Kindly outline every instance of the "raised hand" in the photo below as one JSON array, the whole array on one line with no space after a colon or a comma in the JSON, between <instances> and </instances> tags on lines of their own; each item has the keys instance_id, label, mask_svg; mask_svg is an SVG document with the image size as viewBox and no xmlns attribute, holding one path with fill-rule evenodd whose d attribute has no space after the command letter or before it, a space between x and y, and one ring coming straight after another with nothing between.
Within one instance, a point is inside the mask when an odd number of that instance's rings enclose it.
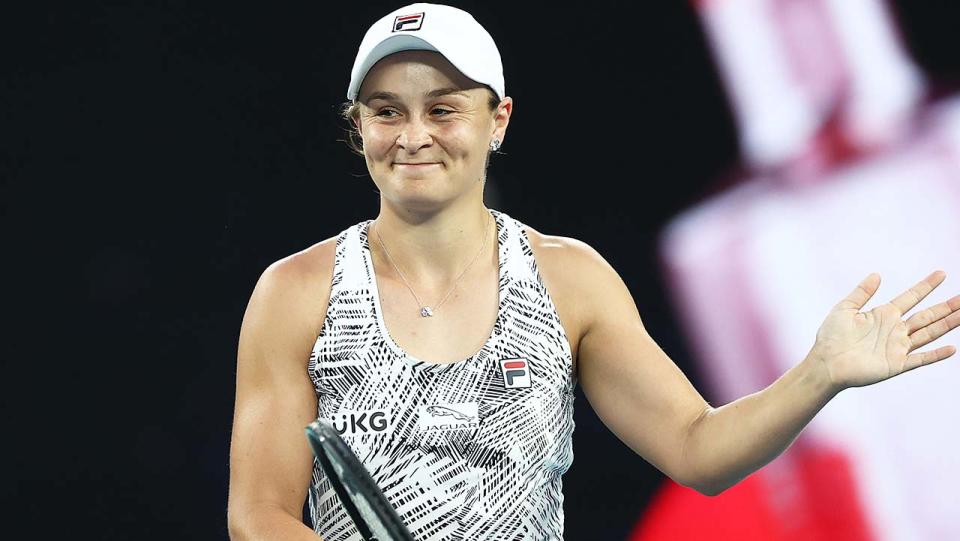
<instances>
[{"instance_id":1,"label":"raised hand","mask_svg":"<svg viewBox=\"0 0 960 541\"><path fill-rule=\"evenodd\" d=\"M960 295L919 312L905 321L901 318L944 281L946 275L943 271L936 271L888 303L864 312L859 312L880 287L880 275L871 273L849 295L834 306L819 330L811 355L822 364L834 389L838 392L845 388L869 385L892 377L915 368L931 364L952 356L957 348L949 344L930 351L910 353L945 334L960 324Z\"/></svg>"}]
</instances>

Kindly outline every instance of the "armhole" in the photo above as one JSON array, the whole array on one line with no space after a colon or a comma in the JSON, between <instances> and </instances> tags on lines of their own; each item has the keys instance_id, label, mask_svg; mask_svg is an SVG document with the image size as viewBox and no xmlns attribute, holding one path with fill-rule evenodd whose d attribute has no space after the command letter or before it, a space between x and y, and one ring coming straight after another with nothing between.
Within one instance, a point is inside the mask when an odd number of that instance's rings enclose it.
<instances>
[{"instance_id":1,"label":"armhole","mask_svg":"<svg viewBox=\"0 0 960 541\"><path fill-rule=\"evenodd\" d=\"M322 285L318 285L318 288L323 287L327 289L327 298L325 303L317 302L318 318L317 323L312 334L313 338L306 366L306 370L313 384L315 392L319 392L319 383L315 377L318 359L316 353L320 341L324 339L328 331L329 315L336 300L337 284L338 259L337 254L345 239L343 233L332 243L332 259L330 263L329 272L324 272L316 278ZM315 297L321 296L322 288L315 295L311 295L311 299L305 302L314 302L319 300ZM324 247L330 251L331 247Z\"/></svg>"},{"instance_id":2,"label":"armhole","mask_svg":"<svg viewBox=\"0 0 960 541\"><path fill-rule=\"evenodd\" d=\"M569 363L568 368L568 373L571 383L571 393L577 382L577 375L574 369L573 358L569 343L567 329L563 322L559 312L551 294L541 273L536 258L532 242L528 234L526 226L517 221L517 226L522 236L530 251L530 267L539 287L542 291L548 307L554 315L555 320L560 327L561 335L559 339L563 351Z\"/></svg>"}]
</instances>

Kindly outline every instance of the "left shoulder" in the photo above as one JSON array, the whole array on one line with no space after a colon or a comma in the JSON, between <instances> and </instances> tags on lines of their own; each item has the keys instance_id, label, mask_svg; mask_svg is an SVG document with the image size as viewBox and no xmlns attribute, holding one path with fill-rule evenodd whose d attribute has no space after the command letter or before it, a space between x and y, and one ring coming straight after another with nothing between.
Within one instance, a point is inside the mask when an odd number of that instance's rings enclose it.
<instances>
[{"instance_id":1,"label":"left shoulder","mask_svg":"<svg viewBox=\"0 0 960 541\"><path fill-rule=\"evenodd\" d=\"M581 282L584 277L601 272L604 267L610 267L605 259L591 246L586 242L570 237L544 234L525 224L523 227L535 256L537 264L542 273L562 270L562 274L568 275L570 279L576 279Z\"/></svg>"},{"instance_id":2,"label":"left shoulder","mask_svg":"<svg viewBox=\"0 0 960 541\"><path fill-rule=\"evenodd\" d=\"M523 227L530 244L540 274L557 310L571 343L575 358L580 339L588 328L594 309L594 300L599 292L603 291L610 280L619 281L619 276L599 253L586 242L570 237L543 234L531 227L524 225Z\"/></svg>"}]
</instances>

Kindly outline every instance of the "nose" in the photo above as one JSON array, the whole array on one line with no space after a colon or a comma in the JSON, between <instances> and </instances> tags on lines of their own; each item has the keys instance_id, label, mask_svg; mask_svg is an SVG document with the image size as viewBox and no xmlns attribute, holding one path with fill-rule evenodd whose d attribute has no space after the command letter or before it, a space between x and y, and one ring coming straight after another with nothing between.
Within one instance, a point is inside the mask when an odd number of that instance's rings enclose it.
<instances>
[{"instance_id":1,"label":"nose","mask_svg":"<svg viewBox=\"0 0 960 541\"><path fill-rule=\"evenodd\" d=\"M405 122L396 141L399 146L409 153L414 153L422 147L432 144L432 137L424 122L417 118L412 118L407 122Z\"/></svg>"}]
</instances>

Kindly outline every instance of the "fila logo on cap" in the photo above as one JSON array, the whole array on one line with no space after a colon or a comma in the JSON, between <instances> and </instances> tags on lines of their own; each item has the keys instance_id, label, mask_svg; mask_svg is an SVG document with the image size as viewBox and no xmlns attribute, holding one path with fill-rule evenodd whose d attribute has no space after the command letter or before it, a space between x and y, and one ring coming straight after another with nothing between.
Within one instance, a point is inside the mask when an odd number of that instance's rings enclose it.
<instances>
[{"instance_id":1,"label":"fila logo on cap","mask_svg":"<svg viewBox=\"0 0 960 541\"><path fill-rule=\"evenodd\" d=\"M501 359L500 364L503 375L506 388L527 388L531 387L531 379L528 364L525 359Z\"/></svg>"},{"instance_id":2,"label":"fila logo on cap","mask_svg":"<svg viewBox=\"0 0 960 541\"><path fill-rule=\"evenodd\" d=\"M411 31L415 31L421 28L424 16L424 12L396 17L394 23L392 32Z\"/></svg>"}]
</instances>

